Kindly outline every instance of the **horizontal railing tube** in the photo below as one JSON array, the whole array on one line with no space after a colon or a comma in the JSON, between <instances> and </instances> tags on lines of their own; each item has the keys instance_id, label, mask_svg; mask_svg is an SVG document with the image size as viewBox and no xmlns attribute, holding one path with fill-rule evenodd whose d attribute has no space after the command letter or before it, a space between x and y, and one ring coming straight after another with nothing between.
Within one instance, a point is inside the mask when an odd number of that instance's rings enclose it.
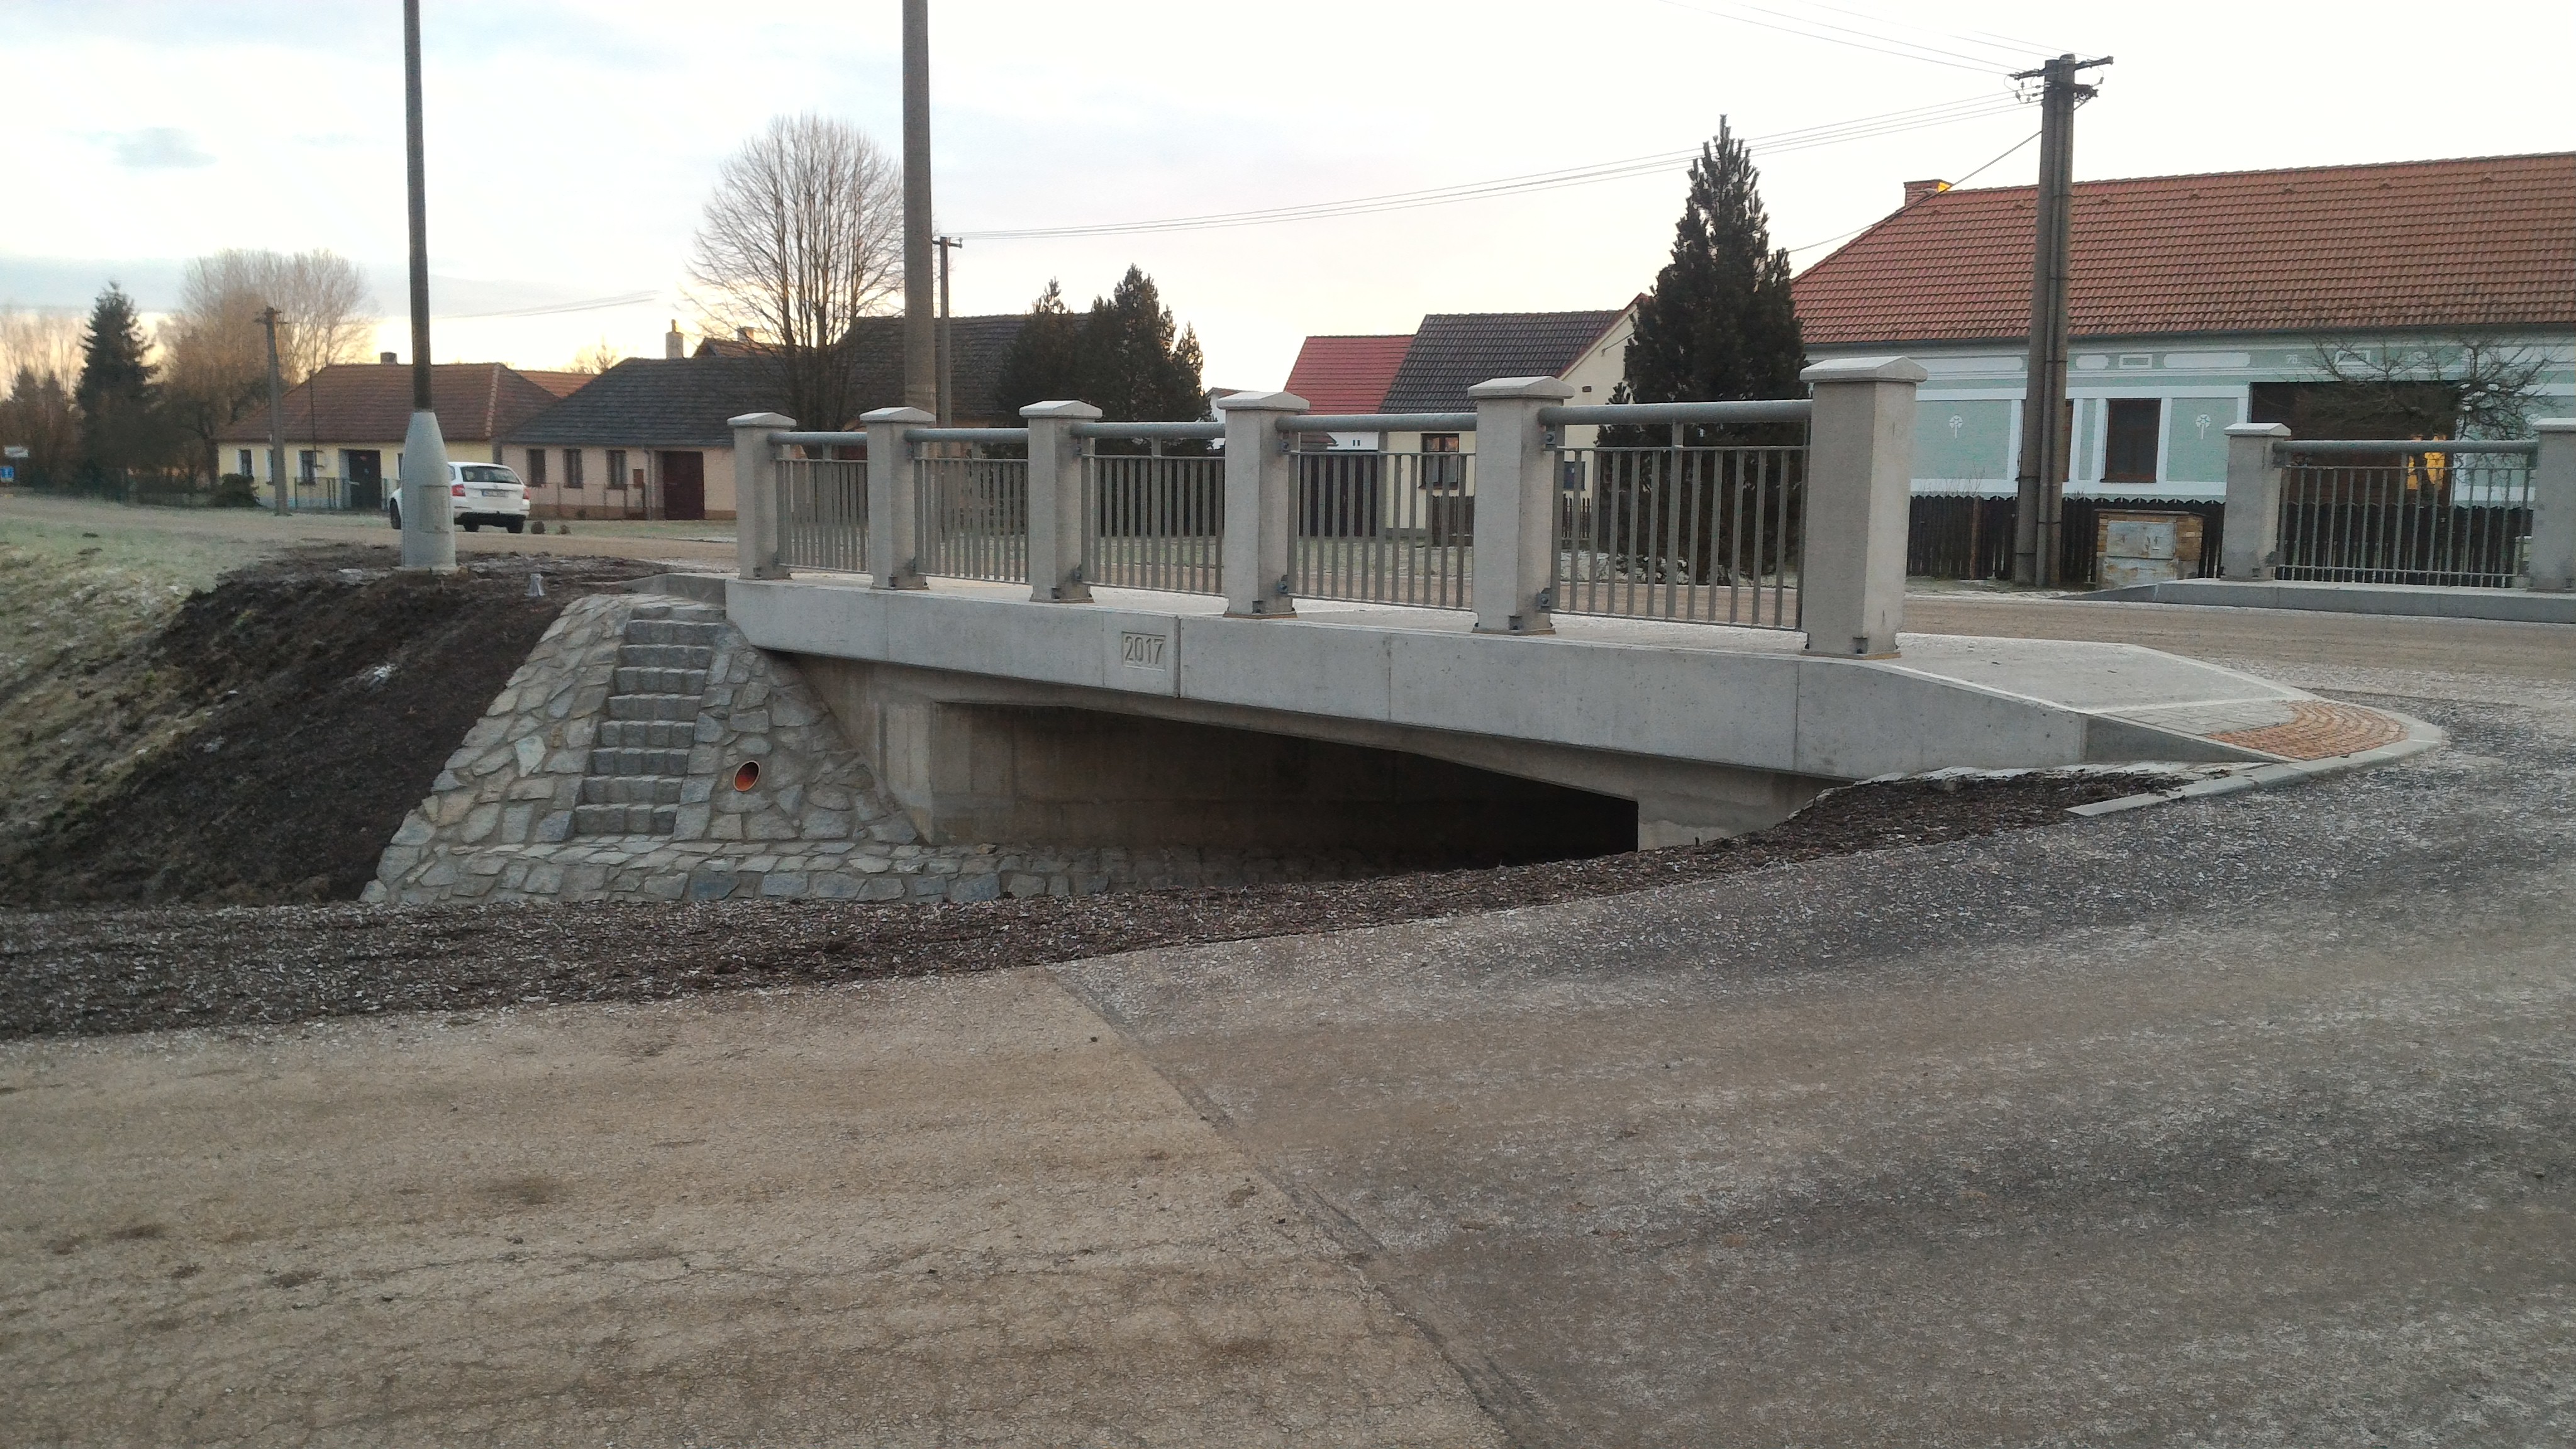
<instances>
[{"instance_id":1,"label":"horizontal railing tube","mask_svg":"<svg viewBox=\"0 0 2576 1449\"><path fill-rule=\"evenodd\" d=\"M1225 436L1225 425L1220 421L1162 421L1158 422L1084 422L1073 424L1070 429L1074 437L1121 440L1181 439L1186 440L1219 440Z\"/></svg>"},{"instance_id":2,"label":"horizontal railing tube","mask_svg":"<svg viewBox=\"0 0 2576 1449\"><path fill-rule=\"evenodd\" d=\"M2293 440L2275 444L2276 456L2311 455L2315 456L2409 454L2534 454L2538 447L2537 439L2499 440Z\"/></svg>"},{"instance_id":3,"label":"horizontal railing tube","mask_svg":"<svg viewBox=\"0 0 2576 1449\"><path fill-rule=\"evenodd\" d=\"M1026 444L1029 431L1025 428L965 428L915 427L906 430L902 436L907 443L1009 443Z\"/></svg>"},{"instance_id":4,"label":"horizontal railing tube","mask_svg":"<svg viewBox=\"0 0 2576 1449\"><path fill-rule=\"evenodd\" d=\"M774 444L788 446L821 446L846 447L863 446L870 436L866 431L801 431L789 430L770 434L770 441Z\"/></svg>"},{"instance_id":5,"label":"horizontal railing tube","mask_svg":"<svg viewBox=\"0 0 2576 1449\"><path fill-rule=\"evenodd\" d=\"M1543 426L1592 425L1718 424L1811 419L1814 404L1808 399L1549 406L1540 411L1539 420Z\"/></svg>"},{"instance_id":6,"label":"horizontal railing tube","mask_svg":"<svg viewBox=\"0 0 2576 1449\"><path fill-rule=\"evenodd\" d=\"M1280 431L1294 433L1373 432L1468 432L1476 429L1476 414L1472 412L1342 415L1300 415L1282 419Z\"/></svg>"}]
</instances>

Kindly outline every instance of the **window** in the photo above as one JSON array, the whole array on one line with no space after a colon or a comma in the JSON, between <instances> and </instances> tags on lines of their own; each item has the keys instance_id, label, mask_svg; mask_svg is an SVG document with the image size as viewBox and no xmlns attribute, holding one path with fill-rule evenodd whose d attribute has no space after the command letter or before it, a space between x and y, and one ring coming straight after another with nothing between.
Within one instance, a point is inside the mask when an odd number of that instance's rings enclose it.
<instances>
[{"instance_id":1,"label":"window","mask_svg":"<svg viewBox=\"0 0 2576 1449\"><path fill-rule=\"evenodd\" d=\"M299 476L303 481L310 482L315 478L318 464L318 454L316 450L299 450L298 460Z\"/></svg>"},{"instance_id":2,"label":"window","mask_svg":"<svg viewBox=\"0 0 2576 1449\"><path fill-rule=\"evenodd\" d=\"M611 449L605 451L605 470L604 487L614 490L624 489L627 485L627 467L625 450Z\"/></svg>"},{"instance_id":3,"label":"window","mask_svg":"<svg viewBox=\"0 0 2576 1449\"><path fill-rule=\"evenodd\" d=\"M2109 400L2103 479L2107 482L2154 483L2156 479L2163 406L2162 399L2113 399Z\"/></svg>"},{"instance_id":4,"label":"window","mask_svg":"<svg viewBox=\"0 0 2576 1449\"><path fill-rule=\"evenodd\" d=\"M567 490L580 490L584 487L583 474L583 452L576 448L564 449L562 487Z\"/></svg>"},{"instance_id":5,"label":"window","mask_svg":"<svg viewBox=\"0 0 2576 1449\"><path fill-rule=\"evenodd\" d=\"M459 465L459 480L465 482L515 484L520 481L515 473L503 466L474 464L476 465Z\"/></svg>"},{"instance_id":6,"label":"window","mask_svg":"<svg viewBox=\"0 0 2576 1449\"><path fill-rule=\"evenodd\" d=\"M546 463L546 450L531 448L526 451L527 469L525 474L527 485L533 488L542 488L548 486Z\"/></svg>"},{"instance_id":7,"label":"window","mask_svg":"<svg viewBox=\"0 0 2576 1449\"><path fill-rule=\"evenodd\" d=\"M246 476L252 475L254 471L253 454L250 449L239 449L237 453L237 473Z\"/></svg>"},{"instance_id":8,"label":"window","mask_svg":"<svg viewBox=\"0 0 2576 1449\"><path fill-rule=\"evenodd\" d=\"M1426 433L1421 436L1421 463L1420 486L1425 489L1462 489L1465 482L1465 459L1460 453L1460 435L1455 433Z\"/></svg>"}]
</instances>

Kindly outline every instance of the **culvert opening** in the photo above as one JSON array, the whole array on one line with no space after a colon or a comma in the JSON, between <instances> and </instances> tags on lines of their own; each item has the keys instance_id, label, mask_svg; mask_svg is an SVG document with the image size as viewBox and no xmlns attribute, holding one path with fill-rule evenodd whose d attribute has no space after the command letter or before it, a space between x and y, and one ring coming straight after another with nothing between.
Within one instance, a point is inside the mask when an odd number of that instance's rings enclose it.
<instances>
[{"instance_id":1,"label":"culvert opening","mask_svg":"<svg viewBox=\"0 0 2576 1449\"><path fill-rule=\"evenodd\" d=\"M749 792L757 786L761 777L761 767L757 761L745 761L738 766L733 775L733 787L739 792Z\"/></svg>"}]
</instances>

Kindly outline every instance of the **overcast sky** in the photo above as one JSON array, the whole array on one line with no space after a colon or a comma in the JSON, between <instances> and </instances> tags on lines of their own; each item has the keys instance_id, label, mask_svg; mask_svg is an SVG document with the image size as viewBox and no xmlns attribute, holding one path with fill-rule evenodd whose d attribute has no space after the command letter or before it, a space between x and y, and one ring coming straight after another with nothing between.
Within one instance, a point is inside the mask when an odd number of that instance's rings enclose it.
<instances>
[{"instance_id":1,"label":"overcast sky","mask_svg":"<svg viewBox=\"0 0 2576 1449\"><path fill-rule=\"evenodd\" d=\"M2078 123L2078 179L2576 148L2563 65L2576 8L2564 0L2429 9L2420 3L1897 4L1892 0L1322 0L1260 5L931 0L937 222L955 232L1133 221L1381 195L1683 151L1727 117L1754 139L1935 104L1993 99L1999 113L1831 145L1757 152L1775 239L1803 265L1896 204L1905 178L1963 175L2037 130L2002 73L2062 49L2117 57ZM438 358L558 365L595 338L658 355L699 211L720 160L775 113L811 110L850 119L894 153L900 149L896 0L785 0L725 5L659 0L425 0L430 232ZM383 345L404 349L401 33L397 0L0 0L0 303L80 307L112 276L153 309L168 305L184 258L224 247L332 248L366 265L388 320ZM1018 311L1055 276L1079 304L1140 262L1204 343L1211 385L1277 386L1306 333L1410 331L1424 312L1615 307L1653 280L1684 192L1680 163L1642 176L1458 204L1281 225L1111 237L973 241L957 258L957 311ZM1972 184L2028 184L2037 148L2023 147ZM626 305L516 318L467 316L646 295Z\"/></svg>"}]
</instances>

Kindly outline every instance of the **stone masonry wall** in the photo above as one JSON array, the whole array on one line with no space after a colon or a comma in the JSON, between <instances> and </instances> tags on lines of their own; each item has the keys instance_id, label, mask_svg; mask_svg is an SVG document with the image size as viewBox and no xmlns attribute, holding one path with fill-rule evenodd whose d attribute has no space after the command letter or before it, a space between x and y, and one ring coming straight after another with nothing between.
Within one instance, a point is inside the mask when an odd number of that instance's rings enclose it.
<instances>
[{"instance_id":1,"label":"stone masonry wall","mask_svg":"<svg viewBox=\"0 0 2576 1449\"><path fill-rule=\"evenodd\" d=\"M488 708L384 853L366 900L412 904L473 900L719 900L770 897L925 903L1147 887L1238 884L1370 874L1381 868L1365 857L1186 848L1053 850L993 845L926 847L793 666L750 645L717 609L653 595L594 595L571 602ZM620 652L640 620L714 624L715 646L665 834L580 832L631 813L591 804L621 766L602 736L619 689ZM760 765L752 789L735 788L744 763Z\"/></svg>"}]
</instances>

